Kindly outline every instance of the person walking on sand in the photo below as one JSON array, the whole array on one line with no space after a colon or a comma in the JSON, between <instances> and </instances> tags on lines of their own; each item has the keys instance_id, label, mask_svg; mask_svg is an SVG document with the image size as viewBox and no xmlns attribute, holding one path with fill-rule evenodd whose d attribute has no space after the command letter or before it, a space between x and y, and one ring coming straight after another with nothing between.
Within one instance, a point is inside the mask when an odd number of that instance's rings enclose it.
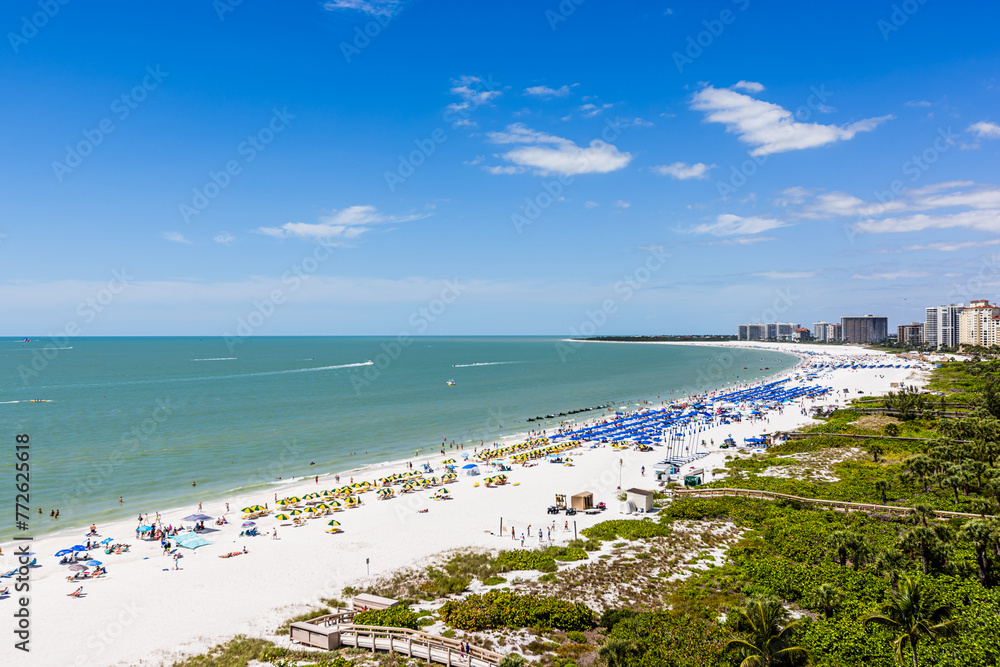
<instances>
[{"instance_id":1,"label":"person walking on sand","mask_svg":"<svg viewBox=\"0 0 1000 667\"><path fill-rule=\"evenodd\" d=\"M276 528L273 529L272 540L277 540L277 532Z\"/></svg>"},{"instance_id":2,"label":"person walking on sand","mask_svg":"<svg viewBox=\"0 0 1000 667\"><path fill-rule=\"evenodd\" d=\"M511 527L511 531L512 541L516 539L515 534L515 529L512 525Z\"/></svg>"}]
</instances>

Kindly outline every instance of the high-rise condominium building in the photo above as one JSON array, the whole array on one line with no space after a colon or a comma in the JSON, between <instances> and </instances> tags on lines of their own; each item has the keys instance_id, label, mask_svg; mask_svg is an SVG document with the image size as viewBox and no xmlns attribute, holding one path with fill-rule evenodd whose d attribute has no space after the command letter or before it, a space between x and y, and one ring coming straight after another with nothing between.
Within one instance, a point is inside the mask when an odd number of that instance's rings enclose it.
<instances>
[{"instance_id":1,"label":"high-rise condominium building","mask_svg":"<svg viewBox=\"0 0 1000 667\"><path fill-rule=\"evenodd\" d=\"M924 323L914 322L906 325L898 325L897 330L897 342L909 345L921 345L924 341Z\"/></svg>"},{"instance_id":2,"label":"high-rise condominium building","mask_svg":"<svg viewBox=\"0 0 1000 667\"><path fill-rule=\"evenodd\" d=\"M845 342L862 343L879 343L888 339L888 328L887 317L869 315L863 316L841 317L842 333L842 338Z\"/></svg>"},{"instance_id":3,"label":"high-rise condominium building","mask_svg":"<svg viewBox=\"0 0 1000 667\"><path fill-rule=\"evenodd\" d=\"M842 340L841 335L841 331L842 327L840 323L830 323L823 321L814 323L813 332L813 336L816 341L823 342L838 342Z\"/></svg>"},{"instance_id":4,"label":"high-rise condominium building","mask_svg":"<svg viewBox=\"0 0 1000 667\"><path fill-rule=\"evenodd\" d=\"M934 348L947 347L956 347L959 343L959 316L966 306L962 303L925 308L924 342Z\"/></svg>"},{"instance_id":5,"label":"high-rise condominium building","mask_svg":"<svg viewBox=\"0 0 1000 667\"><path fill-rule=\"evenodd\" d=\"M987 300L972 300L969 307L964 309L959 316L959 344L990 346L999 343L997 330L1000 325L1000 308L989 304Z\"/></svg>"}]
</instances>

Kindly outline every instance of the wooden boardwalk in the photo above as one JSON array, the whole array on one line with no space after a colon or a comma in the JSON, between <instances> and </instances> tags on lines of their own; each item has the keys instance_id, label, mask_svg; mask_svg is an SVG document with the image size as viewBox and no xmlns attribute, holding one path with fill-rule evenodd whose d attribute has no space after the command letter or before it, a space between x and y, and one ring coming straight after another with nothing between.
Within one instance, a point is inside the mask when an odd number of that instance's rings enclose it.
<instances>
[{"instance_id":1,"label":"wooden boardwalk","mask_svg":"<svg viewBox=\"0 0 1000 667\"><path fill-rule=\"evenodd\" d=\"M673 489L672 493L679 496L700 497L708 497L729 496L773 500L786 500L848 512L852 511L869 512L880 512L892 515L904 516L912 513L912 508L903 506L894 506L801 497L773 492L757 490L722 488L700 488L696 487L689 489ZM983 518L987 515L938 510L934 510L938 519L945 520L952 518Z\"/></svg>"},{"instance_id":2,"label":"wooden boardwalk","mask_svg":"<svg viewBox=\"0 0 1000 667\"><path fill-rule=\"evenodd\" d=\"M340 640L343 645L375 651L395 652L451 667L496 667L504 656L498 653L471 645L468 652L462 651L463 642L409 629L359 625L340 626Z\"/></svg>"}]
</instances>

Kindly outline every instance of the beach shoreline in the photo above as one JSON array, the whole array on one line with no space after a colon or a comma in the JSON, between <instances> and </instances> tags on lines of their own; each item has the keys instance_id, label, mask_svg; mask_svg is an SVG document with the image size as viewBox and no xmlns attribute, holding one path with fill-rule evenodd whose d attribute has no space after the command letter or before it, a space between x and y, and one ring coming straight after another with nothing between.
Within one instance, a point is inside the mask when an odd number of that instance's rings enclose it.
<instances>
[{"instance_id":1,"label":"beach shoreline","mask_svg":"<svg viewBox=\"0 0 1000 667\"><path fill-rule=\"evenodd\" d=\"M618 518L618 488L654 487L648 470L662 457L663 450L648 453L604 447L576 449L573 467L541 465L510 471L511 485L491 488L473 486L478 478L463 478L449 487L453 500L433 501L426 490L382 502L365 493L363 507L338 513L345 533L327 536L313 520L298 528L268 517L257 522L266 537L239 538L241 506L274 501L275 496L300 495L337 486L334 473L288 480L266 491L230 499L229 525L204 535L212 544L184 554L177 571L155 543L134 541L134 520L97 527L101 535L134 545L130 553L100 557L110 573L106 579L84 582L86 597L74 600L65 595L76 586L63 580L65 572L51 555L68 544L74 528L35 540L31 547L44 567L32 570L33 651L24 665L160 665L202 651L237 634L270 638L280 622L326 597L335 597L346 584L361 588L370 575L384 574L457 548L501 549L521 544L497 533L501 518L505 527L545 526L552 520L544 513L556 493L593 492L595 502L605 501L611 509L598 516L577 515L573 522L578 530L607 519ZM837 393L818 402L826 405L843 404L843 388L883 394L894 381L915 384L913 369L887 369L882 374L844 369L831 372L814 383L832 387ZM746 422L708 430L700 437L720 443L728 431L738 440L767 431L790 430L812 420L788 409L754 423ZM340 473L342 486L352 477L368 480L406 470L406 461L392 461ZM888 358L886 353L844 346L821 356L833 359L857 357ZM697 464L708 472L722 464L727 453L717 448ZM815 354L792 346L802 355L796 366L775 376L801 374ZM163 524L177 523L180 516L196 511L190 506L161 512ZM440 469L440 452L408 459L417 468L425 461ZM225 513L224 501L204 502L204 513L214 517ZM241 549L245 544L250 554L231 559L218 559L223 553ZM65 625L62 620L86 613L89 623ZM446 449L445 459L472 452ZM0 565L13 568L6 547ZM557 538L561 543L573 537L559 530ZM577 429L596 420L575 423ZM74 646L69 655L59 647ZM270 539L275 528L279 539Z\"/></svg>"}]
</instances>

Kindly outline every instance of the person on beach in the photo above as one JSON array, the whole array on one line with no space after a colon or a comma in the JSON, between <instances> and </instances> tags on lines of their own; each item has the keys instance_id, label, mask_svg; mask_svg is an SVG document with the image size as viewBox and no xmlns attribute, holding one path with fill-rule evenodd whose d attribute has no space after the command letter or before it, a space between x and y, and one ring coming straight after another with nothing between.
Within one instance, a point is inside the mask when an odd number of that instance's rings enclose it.
<instances>
[{"instance_id":1,"label":"person on beach","mask_svg":"<svg viewBox=\"0 0 1000 667\"><path fill-rule=\"evenodd\" d=\"M119 504L122 504L123 502L123 498L121 495L119 498Z\"/></svg>"}]
</instances>

